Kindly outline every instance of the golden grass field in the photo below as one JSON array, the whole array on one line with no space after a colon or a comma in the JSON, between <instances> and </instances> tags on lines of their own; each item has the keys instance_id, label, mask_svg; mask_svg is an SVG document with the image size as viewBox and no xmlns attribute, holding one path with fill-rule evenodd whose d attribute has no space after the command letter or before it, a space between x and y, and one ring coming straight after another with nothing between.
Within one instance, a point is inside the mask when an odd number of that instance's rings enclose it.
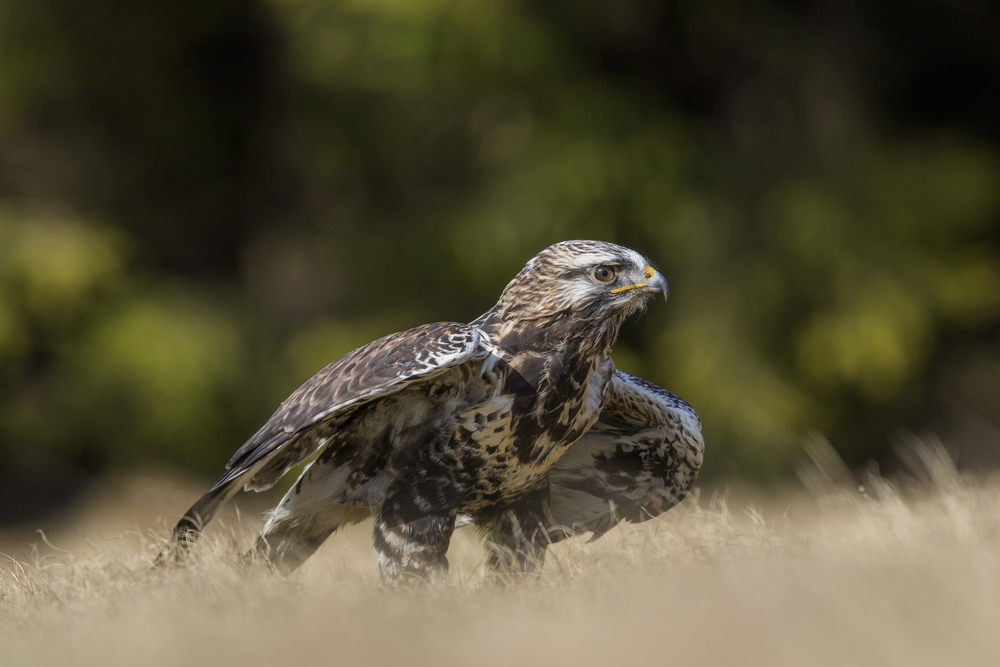
<instances>
[{"instance_id":1,"label":"golden grass field","mask_svg":"<svg viewBox=\"0 0 1000 667\"><path fill-rule=\"evenodd\" d=\"M925 446L914 455L924 467L910 483L865 478L863 491L837 465L814 464L802 474L813 494L705 493L655 521L624 527L591 544L581 537L554 546L540 576L516 580L491 578L483 572L483 552L473 531L460 529L450 550L451 585L437 589L386 586L380 581L364 524L337 535L295 576L287 579L262 569L243 570L237 563L259 523L258 512L229 513L196 548L187 567L153 571L149 567L167 527L151 530L157 517L176 518L201 490L141 477L113 483L47 536L0 535L6 557L0 567L0 665L510 665L1000 665L1000 477L958 475L940 448Z\"/></svg>"}]
</instances>

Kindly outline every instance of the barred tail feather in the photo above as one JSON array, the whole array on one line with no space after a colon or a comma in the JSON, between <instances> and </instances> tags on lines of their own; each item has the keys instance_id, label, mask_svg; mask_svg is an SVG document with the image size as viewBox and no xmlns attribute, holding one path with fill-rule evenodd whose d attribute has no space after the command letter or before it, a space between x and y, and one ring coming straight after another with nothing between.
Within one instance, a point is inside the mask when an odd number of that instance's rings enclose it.
<instances>
[{"instance_id":1,"label":"barred tail feather","mask_svg":"<svg viewBox=\"0 0 1000 667\"><path fill-rule=\"evenodd\" d=\"M206 525L210 522L223 504L237 493L246 483L248 478L257 472L259 465L238 473L229 472L218 480L184 515L177 523L168 544L155 559L154 566L161 566L170 560L179 561L198 538Z\"/></svg>"}]
</instances>

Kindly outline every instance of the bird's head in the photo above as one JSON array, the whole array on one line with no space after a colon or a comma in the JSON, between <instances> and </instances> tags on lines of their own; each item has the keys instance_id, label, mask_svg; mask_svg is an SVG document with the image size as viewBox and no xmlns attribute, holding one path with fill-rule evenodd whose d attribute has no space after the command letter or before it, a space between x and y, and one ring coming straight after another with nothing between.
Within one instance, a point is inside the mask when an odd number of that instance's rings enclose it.
<instances>
[{"instance_id":1,"label":"bird's head","mask_svg":"<svg viewBox=\"0 0 1000 667\"><path fill-rule=\"evenodd\" d=\"M665 300L668 293L668 283L641 254L629 249L609 242L576 240L561 242L550 246L531 259L524 268L506 287L497 306L505 319L514 319L542 321L554 318L568 318L593 322L610 321L620 324L627 316L642 308L652 295L662 294Z\"/></svg>"}]
</instances>

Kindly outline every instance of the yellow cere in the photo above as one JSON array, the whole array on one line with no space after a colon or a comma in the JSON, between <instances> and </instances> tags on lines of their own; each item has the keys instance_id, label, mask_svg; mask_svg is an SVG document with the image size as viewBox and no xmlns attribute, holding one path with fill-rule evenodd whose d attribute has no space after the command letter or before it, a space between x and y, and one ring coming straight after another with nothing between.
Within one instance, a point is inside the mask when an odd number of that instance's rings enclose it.
<instances>
[{"instance_id":1,"label":"yellow cere","mask_svg":"<svg viewBox=\"0 0 1000 667\"><path fill-rule=\"evenodd\" d=\"M614 289L609 292L615 294L631 289L636 288L643 287L648 281L654 277L655 271L652 267L646 266L644 270L644 275L646 278L646 282L639 284L634 284Z\"/></svg>"}]
</instances>

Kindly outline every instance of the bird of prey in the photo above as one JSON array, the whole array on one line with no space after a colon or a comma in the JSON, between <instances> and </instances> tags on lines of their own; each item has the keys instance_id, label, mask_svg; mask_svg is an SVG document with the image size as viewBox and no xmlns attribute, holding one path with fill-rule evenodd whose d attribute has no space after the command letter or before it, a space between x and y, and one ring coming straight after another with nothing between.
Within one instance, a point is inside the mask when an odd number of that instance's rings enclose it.
<instances>
[{"instance_id":1,"label":"bird of prey","mask_svg":"<svg viewBox=\"0 0 1000 667\"><path fill-rule=\"evenodd\" d=\"M435 582L447 572L446 552L455 527L472 523L484 534L491 565L502 570L531 571L542 562L547 545L566 536L591 531L595 539L622 520L637 522L656 516L684 498L700 470L704 448L699 417L683 399L649 382L615 369L610 355L623 322L653 295L668 296L667 282L640 254L618 245L596 241L566 241L550 246L531 259L503 291L497 304L470 324L448 322L425 325L381 338L337 359L296 390L232 458L224 475L184 514L160 560L182 555L222 504L240 489L265 491L292 468L319 453L271 513L250 555L290 573L340 527L374 516L374 549L382 574L390 581L408 575Z\"/></svg>"}]
</instances>

